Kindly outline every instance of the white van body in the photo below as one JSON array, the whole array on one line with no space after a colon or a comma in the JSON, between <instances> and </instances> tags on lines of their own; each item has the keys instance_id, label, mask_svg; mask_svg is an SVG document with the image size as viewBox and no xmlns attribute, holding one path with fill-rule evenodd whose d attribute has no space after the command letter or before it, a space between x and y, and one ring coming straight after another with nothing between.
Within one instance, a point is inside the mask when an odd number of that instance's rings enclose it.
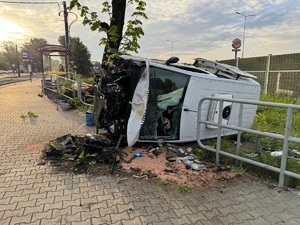
<instances>
[{"instance_id":1,"label":"white van body","mask_svg":"<svg viewBox=\"0 0 300 225\"><path fill-rule=\"evenodd\" d=\"M105 127L111 131L116 131L118 126L123 122L123 133L126 133L128 145L131 146L138 142L155 142L159 141L172 142L190 142L196 140L197 128L198 102L203 98L215 96L227 99L236 99L259 100L261 88L259 83L254 80L255 76L239 70L238 68L199 58L195 59L194 65L189 65L177 63L178 58L174 57L169 60L165 63L161 61L129 56L121 56L122 62L113 68L118 72L111 75L118 75L118 79L112 80L111 86L114 84L121 86L120 80L128 79L131 88L126 91L131 92L129 104L130 111L127 117L123 116L119 121L110 123ZM222 123L230 125L238 125L239 105L224 101L222 112L218 112L218 101L204 101L202 109L202 119L217 122L218 114L223 113ZM257 106L245 105L243 111L243 118L242 127L246 128L250 128L252 124L257 110ZM200 139L215 138L217 130L215 126L201 124L200 131ZM221 135L229 135L236 134L236 131L225 129ZM119 93L125 93L124 87L118 89ZM110 93L100 93L105 97ZM106 111L113 107L106 107ZM119 111L125 113L120 107ZM117 97L116 102L121 98ZM123 102L123 107L127 105Z\"/></svg>"}]
</instances>

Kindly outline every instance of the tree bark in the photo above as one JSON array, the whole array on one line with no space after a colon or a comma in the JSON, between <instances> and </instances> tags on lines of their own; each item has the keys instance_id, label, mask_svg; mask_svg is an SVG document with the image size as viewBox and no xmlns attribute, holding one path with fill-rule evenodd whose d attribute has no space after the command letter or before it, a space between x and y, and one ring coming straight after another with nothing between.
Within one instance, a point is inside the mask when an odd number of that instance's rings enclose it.
<instances>
[{"instance_id":1,"label":"tree bark","mask_svg":"<svg viewBox=\"0 0 300 225\"><path fill-rule=\"evenodd\" d=\"M112 19L110 23L110 27L115 26L117 26L118 30L117 29L118 39L116 42L110 41L108 42L108 46L105 47L103 58L103 61L106 61L107 57L106 58L106 53L109 49L113 49L117 51L119 50L119 47L122 39L124 23L125 18L126 4L126 0L112 0ZM108 40L110 40L110 36L111 35L107 34L108 38Z\"/></svg>"}]
</instances>

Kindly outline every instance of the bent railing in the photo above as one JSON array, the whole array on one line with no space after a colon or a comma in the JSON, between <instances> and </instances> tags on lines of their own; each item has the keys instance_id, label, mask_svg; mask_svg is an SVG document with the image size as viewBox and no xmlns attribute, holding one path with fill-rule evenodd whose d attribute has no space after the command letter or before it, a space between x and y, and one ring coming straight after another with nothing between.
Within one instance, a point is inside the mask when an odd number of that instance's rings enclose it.
<instances>
[{"instance_id":1,"label":"bent railing","mask_svg":"<svg viewBox=\"0 0 300 225\"><path fill-rule=\"evenodd\" d=\"M83 104L90 106L94 105L87 102L88 97L89 98L94 98L94 96L87 94L83 94L82 91L82 85L84 84L79 83L75 80L74 80L60 76L43 74L42 77L42 92L44 93L45 89L46 90L57 93L69 99L72 98L78 97ZM76 90L66 87L64 87L65 90L71 93L72 93L72 97L64 94L61 90L62 82L69 82L75 84L77 86ZM93 85L85 84L83 85L93 87Z\"/></svg>"},{"instance_id":2,"label":"bent railing","mask_svg":"<svg viewBox=\"0 0 300 225\"><path fill-rule=\"evenodd\" d=\"M200 100L198 106L197 133L197 141L200 147L202 148L216 153L216 164L219 164L219 160L220 154L257 166L279 173L279 177L278 186L283 187L284 183L284 179L285 175L299 179L300 179L300 174L288 171L286 169L288 150L289 143L292 142L300 144L300 138L291 137L291 128L292 124L293 110L300 110L300 106L296 105L288 104L254 101L255 100L232 99L226 99L218 97L205 97ZM239 155L239 151L241 140L241 136L242 132L245 132L261 136L273 138L280 140L283 140L283 148L280 168L279 168L243 157ZM256 130L241 127L243 116L243 107L247 104L261 106L278 107L287 109L285 131L284 135L277 134L268 132L264 132ZM219 101L219 112L222 112L224 102L230 102L239 104L239 109L238 126L226 125L222 124L222 113L219 113L218 118L218 122L211 122L207 120L202 120L202 109L204 101L213 101ZM223 151L221 149L221 136L223 127L224 128L238 131L237 132L237 155ZM200 139L200 124L205 124L210 125L217 126L217 141L216 148L204 145Z\"/></svg>"}]
</instances>

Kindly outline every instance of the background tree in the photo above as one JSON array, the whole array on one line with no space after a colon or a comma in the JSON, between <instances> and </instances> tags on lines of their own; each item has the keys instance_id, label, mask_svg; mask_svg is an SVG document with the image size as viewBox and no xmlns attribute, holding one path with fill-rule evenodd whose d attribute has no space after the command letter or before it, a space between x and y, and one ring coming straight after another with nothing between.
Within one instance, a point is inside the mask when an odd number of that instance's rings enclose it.
<instances>
[{"instance_id":1,"label":"background tree","mask_svg":"<svg viewBox=\"0 0 300 225\"><path fill-rule=\"evenodd\" d=\"M33 67L32 69L34 70L38 69L38 71L42 71L42 64L41 60L40 53L36 51L37 48L48 44L48 41L42 38L31 38L29 42L25 42L21 48L21 51L29 51L29 54L31 61L32 59ZM23 61L22 63L25 68L28 68L29 61Z\"/></svg>"},{"instance_id":2,"label":"background tree","mask_svg":"<svg viewBox=\"0 0 300 225\"><path fill-rule=\"evenodd\" d=\"M2 55L5 60L9 65L10 68L14 71L16 71L17 67L17 64L21 65L21 56L20 51L16 52L16 45L14 43L10 42L3 42L3 46L4 50ZM11 66L14 65L15 65L15 67Z\"/></svg>"},{"instance_id":3,"label":"background tree","mask_svg":"<svg viewBox=\"0 0 300 225\"><path fill-rule=\"evenodd\" d=\"M6 70L4 71L9 70L11 69L11 67L6 58L4 55L5 54L4 52L0 52L0 70Z\"/></svg>"},{"instance_id":4,"label":"background tree","mask_svg":"<svg viewBox=\"0 0 300 225\"><path fill-rule=\"evenodd\" d=\"M92 75L92 64L90 58L91 58L91 54L86 46L81 42L79 37L71 37L70 40L70 51L71 49L70 61L74 61L74 62L76 66L76 73L78 73L85 77L88 77ZM64 36L59 36L58 41L62 46L65 46L65 36L63 35Z\"/></svg>"},{"instance_id":5,"label":"background tree","mask_svg":"<svg viewBox=\"0 0 300 225\"><path fill-rule=\"evenodd\" d=\"M146 2L141 0L112 0L110 4L107 0L102 3L102 8L101 13L107 13L109 18L108 17L109 24L106 22L100 20L97 12L90 12L88 6L82 6L79 2L79 0L71 0L70 5L70 9L77 7L81 12L80 16L84 18L83 23L85 25L89 25L92 31L104 32L106 33L106 37L100 39L100 46L101 44L105 45L103 57L102 61L106 60L105 52L110 49L115 49L115 50L126 54L128 52L134 52L138 53L138 50L140 47L138 43L138 39L144 34L142 27L142 23L140 18L148 19L145 13ZM126 9L129 5L133 5L134 3L136 4L134 12L131 15L131 19L127 21L126 25L126 29L123 34L123 29L125 22L125 17Z\"/></svg>"}]
</instances>

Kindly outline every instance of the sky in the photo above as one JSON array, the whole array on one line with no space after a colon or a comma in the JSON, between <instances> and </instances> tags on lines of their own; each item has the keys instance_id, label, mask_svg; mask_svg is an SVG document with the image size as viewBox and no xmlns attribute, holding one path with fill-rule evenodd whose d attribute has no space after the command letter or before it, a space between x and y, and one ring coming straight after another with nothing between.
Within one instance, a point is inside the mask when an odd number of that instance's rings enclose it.
<instances>
[{"instance_id":1,"label":"sky","mask_svg":"<svg viewBox=\"0 0 300 225\"><path fill-rule=\"evenodd\" d=\"M242 39L244 45L238 53L238 57L250 57L296 53L300 53L300 0L176 0L145 0L147 4L146 8L147 20L142 20L145 35L139 40L140 48L138 53L131 54L145 57L165 60L172 56L178 56L181 62L192 63L194 58L203 58L213 60L234 59L234 53L232 49L232 41L236 38ZM44 38L51 44L58 44L57 37L64 34L64 28L63 13L59 17L59 12L62 8L62 1L52 4L11 4L0 0L0 44L4 41L10 41L21 46L24 42L28 42L32 38ZM105 35L92 30L87 26L83 26L80 14L76 9L69 14L70 32L71 36L80 38L90 51L92 61L101 61L103 52L103 46L99 46L99 39ZM91 10L100 12L102 0L80 0L81 5L87 5ZM19 0L6 1L9 2L54 2L37 0L33 1ZM129 6L127 11L126 20L130 17L133 7ZM107 22L107 16L100 14L102 20ZM73 13L78 16L78 20L74 21L76 17ZM245 26L245 39L244 36L244 24Z\"/></svg>"}]
</instances>

